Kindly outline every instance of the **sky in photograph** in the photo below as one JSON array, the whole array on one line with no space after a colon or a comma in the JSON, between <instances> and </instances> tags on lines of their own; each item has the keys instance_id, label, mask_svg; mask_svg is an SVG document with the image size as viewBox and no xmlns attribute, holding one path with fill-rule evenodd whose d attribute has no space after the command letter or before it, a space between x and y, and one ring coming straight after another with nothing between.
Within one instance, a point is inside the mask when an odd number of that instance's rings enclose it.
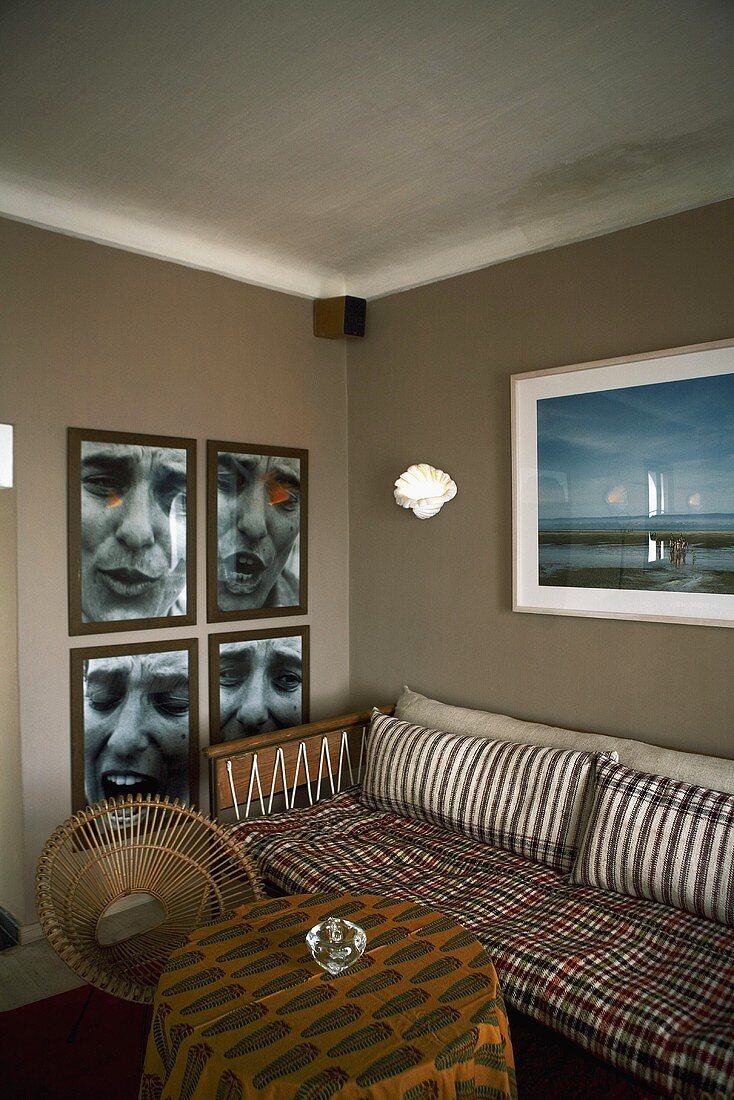
<instances>
[{"instance_id":1,"label":"sky in photograph","mask_svg":"<svg viewBox=\"0 0 734 1100\"><path fill-rule=\"evenodd\" d=\"M723 375L544 399L537 402L539 519L647 515L650 509L649 472L664 486L666 514L734 513L734 372Z\"/></svg>"}]
</instances>

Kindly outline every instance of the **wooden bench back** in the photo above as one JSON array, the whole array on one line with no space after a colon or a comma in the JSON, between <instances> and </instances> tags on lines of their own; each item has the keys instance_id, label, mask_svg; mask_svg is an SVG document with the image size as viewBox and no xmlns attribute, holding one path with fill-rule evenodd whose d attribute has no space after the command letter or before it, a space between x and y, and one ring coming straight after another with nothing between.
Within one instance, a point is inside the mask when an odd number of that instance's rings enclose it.
<instances>
[{"instance_id":1,"label":"wooden bench back","mask_svg":"<svg viewBox=\"0 0 734 1100\"><path fill-rule=\"evenodd\" d=\"M252 737L205 746L203 753L209 764L211 814L218 818L237 821L290 809L299 804L313 803L359 781L364 763L365 739L372 711L366 710ZM394 707L381 707L382 713L392 713Z\"/></svg>"}]
</instances>

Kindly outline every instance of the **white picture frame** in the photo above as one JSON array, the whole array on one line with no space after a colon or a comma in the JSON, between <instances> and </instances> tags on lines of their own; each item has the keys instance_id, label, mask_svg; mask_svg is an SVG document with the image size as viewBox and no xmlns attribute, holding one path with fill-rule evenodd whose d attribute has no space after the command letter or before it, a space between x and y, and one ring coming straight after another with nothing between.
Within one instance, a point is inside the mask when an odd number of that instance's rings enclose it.
<instances>
[{"instance_id":1,"label":"white picture frame","mask_svg":"<svg viewBox=\"0 0 734 1100\"><path fill-rule=\"evenodd\" d=\"M734 626L734 341L728 340L514 375L511 379L513 483L513 610L528 613L601 617L728 627Z\"/></svg>"}]
</instances>

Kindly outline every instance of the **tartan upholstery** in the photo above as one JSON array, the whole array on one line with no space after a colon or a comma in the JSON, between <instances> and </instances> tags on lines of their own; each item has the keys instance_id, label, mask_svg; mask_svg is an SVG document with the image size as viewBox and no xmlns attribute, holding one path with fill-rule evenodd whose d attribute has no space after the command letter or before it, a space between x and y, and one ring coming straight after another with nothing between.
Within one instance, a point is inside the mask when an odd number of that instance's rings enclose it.
<instances>
[{"instance_id":1,"label":"tartan upholstery","mask_svg":"<svg viewBox=\"0 0 734 1100\"><path fill-rule=\"evenodd\" d=\"M446 830L435 824L365 807L352 789L315 806L235 827L271 884L289 893L327 890L373 892L423 902L448 914L476 935L491 953L507 1001L517 1009L558 1030L598 1056L672 1096L726 1100L734 1097L734 930L658 903L569 884L566 876L510 852L455 833L448 844Z\"/></svg>"},{"instance_id":2,"label":"tartan upholstery","mask_svg":"<svg viewBox=\"0 0 734 1100\"><path fill-rule=\"evenodd\" d=\"M653 899L734 926L734 796L683 783L664 777L639 772L601 760L597 766L595 794L591 817L572 871L572 881L633 896Z\"/></svg>"},{"instance_id":3,"label":"tartan upholstery","mask_svg":"<svg viewBox=\"0 0 734 1100\"><path fill-rule=\"evenodd\" d=\"M374 709L367 742L365 771L360 798L368 807L426 820L563 871L571 871L591 803L596 753L558 749L442 732L396 719Z\"/></svg>"}]
</instances>

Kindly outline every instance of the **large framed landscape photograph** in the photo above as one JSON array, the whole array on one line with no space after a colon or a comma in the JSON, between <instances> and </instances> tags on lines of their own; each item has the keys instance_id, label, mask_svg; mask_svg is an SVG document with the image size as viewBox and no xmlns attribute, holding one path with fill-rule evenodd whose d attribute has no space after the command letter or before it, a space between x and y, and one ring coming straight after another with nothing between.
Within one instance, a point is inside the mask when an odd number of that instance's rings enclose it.
<instances>
[{"instance_id":1,"label":"large framed landscape photograph","mask_svg":"<svg viewBox=\"0 0 734 1100\"><path fill-rule=\"evenodd\" d=\"M513 464L514 611L593 616L724 626L734 626L734 340L512 376Z\"/></svg>"}]
</instances>

